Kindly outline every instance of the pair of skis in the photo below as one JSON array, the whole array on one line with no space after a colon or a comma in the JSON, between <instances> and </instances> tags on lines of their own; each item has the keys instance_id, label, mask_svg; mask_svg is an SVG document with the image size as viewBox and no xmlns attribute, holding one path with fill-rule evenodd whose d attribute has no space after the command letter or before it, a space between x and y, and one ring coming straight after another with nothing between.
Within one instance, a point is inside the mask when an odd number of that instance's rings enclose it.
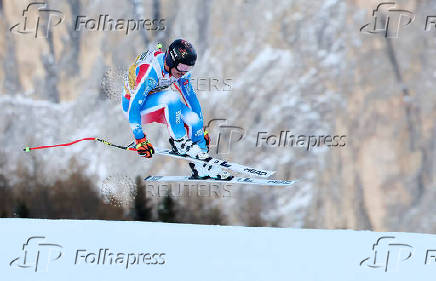
<instances>
[{"instance_id":1,"label":"pair of skis","mask_svg":"<svg viewBox=\"0 0 436 281\"><path fill-rule=\"evenodd\" d=\"M252 176L262 177L263 179L248 177L234 177L228 180L204 179L198 179L187 176L149 176L145 178L145 181L156 182L214 182L235 183L259 185L276 186L289 186L295 183L295 180L284 180L266 179L275 173L275 171L270 171L261 169L257 169L243 165L229 162L215 158L208 159L208 161L194 158L186 155L180 155L168 149L164 149L162 150L156 150L155 154L177 158L199 163L205 163L223 168L235 172L246 174Z\"/></svg>"},{"instance_id":2,"label":"pair of skis","mask_svg":"<svg viewBox=\"0 0 436 281\"><path fill-rule=\"evenodd\" d=\"M273 186L289 186L295 183L295 180L284 180L266 179L276 172L272 171L257 169L243 165L229 162L215 158L209 158L208 161L194 158L186 155L180 155L168 149L161 149L163 150L156 149L156 154L187 160L193 162L205 163L216 166L239 173L249 175L252 177L234 177L229 180L203 179L195 179L188 176L149 176L144 180L148 181L161 182L165 181L168 182L178 182L183 181L192 182L197 182L201 181L206 182L221 182L236 183ZM132 147L133 143L127 146L116 145L102 139L93 137L80 139L67 143L47 146L29 147L24 148L25 153L34 150L69 146L84 141L97 141L106 145L109 146L125 150L136 151L136 148ZM253 176L263 177L263 179L253 178Z\"/></svg>"}]
</instances>

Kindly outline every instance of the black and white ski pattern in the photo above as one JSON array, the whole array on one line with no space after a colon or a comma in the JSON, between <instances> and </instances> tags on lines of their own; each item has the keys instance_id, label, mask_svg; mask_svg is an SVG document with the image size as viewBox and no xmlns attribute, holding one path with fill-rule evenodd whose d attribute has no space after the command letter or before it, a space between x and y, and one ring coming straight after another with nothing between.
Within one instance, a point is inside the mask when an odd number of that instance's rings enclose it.
<instances>
[{"instance_id":1,"label":"black and white ski pattern","mask_svg":"<svg viewBox=\"0 0 436 281\"><path fill-rule=\"evenodd\" d=\"M230 180L226 180L206 179L194 179L189 176L148 176L143 180L153 182L201 182L224 183L231 183L250 184L255 185L276 186L280 186L284 187L293 185L297 180L283 180L267 179L263 179L243 177L234 177Z\"/></svg>"},{"instance_id":2,"label":"black and white ski pattern","mask_svg":"<svg viewBox=\"0 0 436 281\"><path fill-rule=\"evenodd\" d=\"M169 149L157 149L156 154L164 155L177 158L183 159L194 162L201 163L205 163L216 166L236 172L243 173L252 176L257 176L267 178L274 174L276 171L270 171L261 169L257 169L243 165L229 162L215 158L211 157L209 161L202 160L190 157L190 156L178 154Z\"/></svg>"}]
</instances>

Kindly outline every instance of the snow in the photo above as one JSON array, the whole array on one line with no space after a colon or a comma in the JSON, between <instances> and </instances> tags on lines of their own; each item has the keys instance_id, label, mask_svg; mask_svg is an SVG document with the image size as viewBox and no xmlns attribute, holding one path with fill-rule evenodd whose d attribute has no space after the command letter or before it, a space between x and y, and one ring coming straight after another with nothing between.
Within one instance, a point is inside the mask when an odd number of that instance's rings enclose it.
<instances>
[{"instance_id":1,"label":"snow","mask_svg":"<svg viewBox=\"0 0 436 281\"><path fill-rule=\"evenodd\" d=\"M0 247L2 251L0 258L0 270L3 280L107 280L233 280L302 280L309 281L332 280L339 281L430 280L436 273L436 259L425 257L429 252L432 256L436 243L436 235L404 233L380 233L367 231L232 227L138 222L11 219L0 219L1 236ZM146 264L144 259L145 253L156 254L155 260L158 264ZM379 256L377 263L372 264L374 252L372 246L379 241L375 248ZM105 252L121 258L109 264L110 256L103 259ZM387 251L390 256L386 268L384 264ZM38 267L35 268L35 256L39 254ZM26 251L26 263L23 258Z\"/></svg>"}]
</instances>

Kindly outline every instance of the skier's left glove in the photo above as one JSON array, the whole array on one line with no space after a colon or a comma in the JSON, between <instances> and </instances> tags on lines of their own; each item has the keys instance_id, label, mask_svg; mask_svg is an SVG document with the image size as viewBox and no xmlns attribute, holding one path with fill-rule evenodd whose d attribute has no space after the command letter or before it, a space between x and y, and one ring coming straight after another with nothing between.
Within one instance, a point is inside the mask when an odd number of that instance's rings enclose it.
<instances>
[{"instance_id":1,"label":"skier's left glove","mask_svg":"<svg viewBox=\"0 0 436 281\"><path fill-rule=\"evenodd\" d=\"M207 130L204 130L204 137L208 151L209 151L210 139L209 134Z\"/></svg>"},{"instance_id":2,"label":"skier's left glove","mask_svg":"<svg viewBox=\"0 0 436 281\"><path fill-rule=\"evenodd\" d=\"M141 156L143 156L147 158L151 158L155 151L151 143L145 137L141 139L136 139L136 145L137 153Z\"/></svg>"}]
</instances>

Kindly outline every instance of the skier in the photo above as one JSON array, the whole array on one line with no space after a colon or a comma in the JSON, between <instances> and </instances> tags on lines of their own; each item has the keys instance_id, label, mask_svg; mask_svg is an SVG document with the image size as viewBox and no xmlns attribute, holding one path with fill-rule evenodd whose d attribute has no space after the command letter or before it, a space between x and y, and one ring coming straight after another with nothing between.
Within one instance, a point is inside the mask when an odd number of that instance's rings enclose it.
<instances>
[{"instance_id":1,"label":"skier","mask_svg":"<svg viewBox=\"0 0 436 281\"><path fill-rule=\"evenodd\" d=\"M124 84L122 98L122 108L128 119L134 135L138 154L150 159L155 150L143 131L142 124L157 122L166 124L170 135L169 142L174 152L203 160L209 159L209 134L203 130L203 116L199 102L190 82L191 75L190 71L195 64L197 56L192 44L182 39L178 39L171 43L167 51L163 53L161 44L158 44L158 50L151 49L138 56L135 61L129 68ZM210 178L222 180L232 178L230 174L218 167L204 163L189 163L194 178L203 179Z\"/></svg>"}]
</instances>

